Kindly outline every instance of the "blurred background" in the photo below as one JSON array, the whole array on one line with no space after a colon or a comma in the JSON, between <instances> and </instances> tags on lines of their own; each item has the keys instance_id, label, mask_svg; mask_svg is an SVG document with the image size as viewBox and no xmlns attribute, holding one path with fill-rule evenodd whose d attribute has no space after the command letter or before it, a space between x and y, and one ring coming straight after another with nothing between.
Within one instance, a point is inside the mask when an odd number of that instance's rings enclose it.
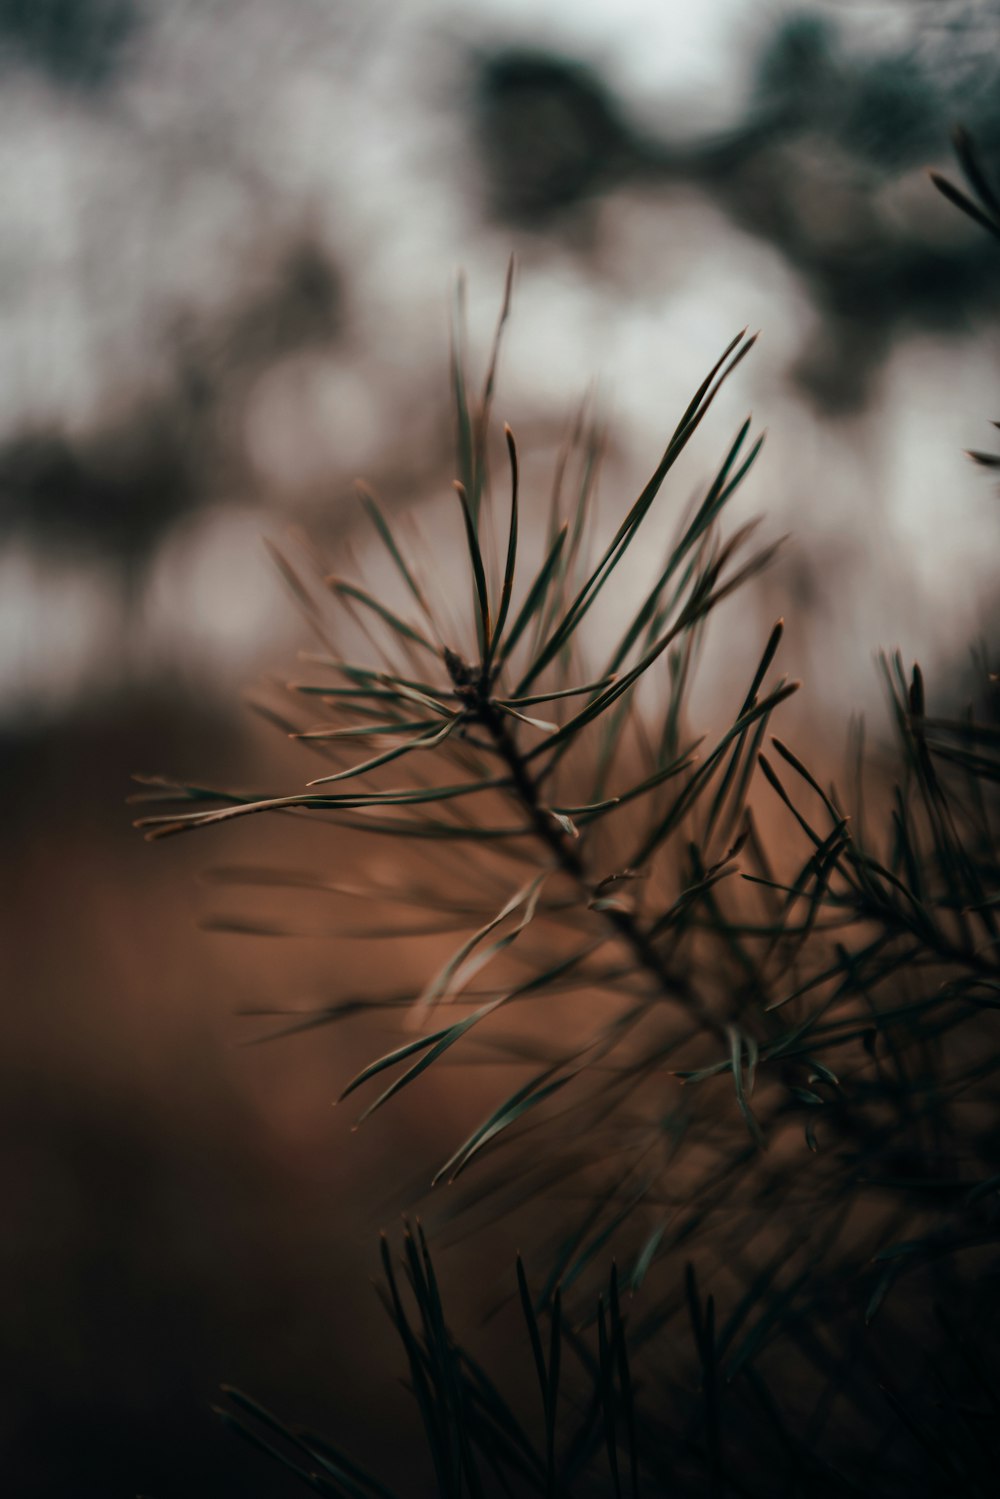
<instances>
[{"instance_id":1,"label":"blurred background","mask_svg":"<svg viewBox=\"0 0 1000 1499\"><path fill-rule=\"evenodd\" d=\"M281 1476L238 1447L207 1411L222 1379L366 1443L403 1404L386 1375L389 1338L368 1283L377 1227L397 1214L415 1159L449 1137L448 1122L388 1111L357 1137L329 1102L381 1039L363 1027L252 1049L238 1009L338 997L371 966L363 946L339 935L283 945L204 932L206 863L255 858L282 840L261 826L150 849L128 825L131 771L284 786L304 778L300 758L246 710L243 690L267 674L287 679L304 633L260 542L303 525L333 557L356 541L353 479L364 474L394 511L432 514L453 476L447 388L448 308L459 271L466 273L472 358L483 366L511 250L519 271L497 405L524 449L526 505L542 497L568 418L591 386L608 420L605 513L634 497L698 380L744 324L764 331L676 475L674 510L715 465L747 409L771 432L740 506L793 538L754 599L762 632L779 612L789 623L788 665L808 683L799 710L818 738L855 706L879 712L872 651L899 643L928 669L942 707L963 694L971 638L995 641L996 486L961 451L988 447L998 399L996 247L932 190L925 168L952 170L949 132L963 123L989 166L1000 158L1000 7L991 0L806 3L645 0L410 0L0 0L0 740L5 790L0 953L6 1043L0 1056L4 1207L2 1467L20 1496L285 1494ZM721 641L708 690L748 670Z\"/></svg>"}]
</instances>

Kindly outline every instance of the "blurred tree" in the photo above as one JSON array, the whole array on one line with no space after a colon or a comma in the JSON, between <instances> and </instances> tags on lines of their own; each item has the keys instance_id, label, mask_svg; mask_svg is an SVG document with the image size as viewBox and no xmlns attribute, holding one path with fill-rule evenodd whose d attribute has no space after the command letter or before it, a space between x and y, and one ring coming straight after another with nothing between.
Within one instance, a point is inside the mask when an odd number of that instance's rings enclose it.
<instances>
[{"instance_id":1,"label":"blurred tree","mask_svg":"<svg viewBox=\"0 0 1000 1499\"><path fill-rule=\"evenodd\" d=\"M0 0L0 53L39 68L59 84L98 89L113 81L124 61L124 51L141 21L141 7L137 0Z\"/></svg>"},{"instance_id":2,"label":"blurred tree","mask_svg":"<svg viewBox=\"0 0 1000 1499\"><path fill-rule=\"evenodd\" d=\"M654 138L631 125L624 107L596 71L566 57L512 48L487 57L481 64L476 91L480 148L488 170L493 211L502 219L554 231L572 228L573 245L586 254L587 238L579 234L579 211L589 201L639 178L668 185L687 181L700 187L740 226L777 248L807 284L827 333L792 372L813 400L828 411L854 411L861 406L894 338L913 327L959 330L996 311L994 248L971 234L938 234L924 194L912 213L905 205L905 174L946 153L950 125L959 115L973 127L988 162L1000 145L1000 124L991 90L970 87L965 32L942 27L932 50L908 43L867 55L849 46L832 19L796 13L781 21L760 47L744 117L730 131L692 144ZM981 50L976 77L997 81L997 65L989 48Z\"/></svg>"},{"instance_id":3,"label":"blurred tree","mask_svg":"<svg viewBox=\"0 0 1000 1499\"><path fill-rule=\"evenodd\" d=\"M543 221L616 184L642 161L643 151L611 93L593 71L579 63L534 50L515 48L484 58L477 88L478 125L484 154L488 159L496 208L505 217L526 222Z\"/></svg>"},{"instance_id":4,"label":"blurred tree","mask_svg":"<svg viewBox=\"0 0 1000 1499\"><path fill-rule=\"evenodd\" d=\"M288 355L335 341L343 332L344 300L340 274L321 245L307 234L290 240L261 284L245 290L224 313L212 320L180 318L172 334L168 378L157 388L112 407L100 426L82 434L64 431L59 425L21 429L0 444L0 541L10 531L24 532L56 549L83 546L117 558L129 573L138 573L165 532L183 513L217 498L226 477L236 478L243 490L251 486L244 449L245 429L242 415L246 396L261 372Z\"/></svg>"}]
</instances>

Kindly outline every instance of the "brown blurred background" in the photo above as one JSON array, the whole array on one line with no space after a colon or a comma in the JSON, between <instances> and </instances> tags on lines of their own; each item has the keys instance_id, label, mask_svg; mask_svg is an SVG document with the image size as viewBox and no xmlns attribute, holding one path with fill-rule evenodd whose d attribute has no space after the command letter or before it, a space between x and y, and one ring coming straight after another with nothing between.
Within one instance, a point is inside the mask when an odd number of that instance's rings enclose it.
<instances>
[{"instance_id":1,"label":"brown blurred background","mask_svg":"<svg viewBox=\"0 0 1000 1499\"><path fill-rule=\"evenodd\" d=\"M0 0L0 745L5 793L0 883L2 1248L2 1469L11 1493L27 1496L285 1494L281 1474L241 1448L207 1412L222 1379L385 1456L384 1430L406 1410L374 1295L375 1235L449 1133L449 1118L389 1110L356 1136L330 1100L384 1037L363 1025L256 1049L241 1008L322 1002L371 977L371 954L345 936L281 942L201 931L215 896L197 881L205 864L259 858L284 838L258 825L150 849L131 829L125 799L135 769L282 787L304 778L299 758L246 712L241 691L264 673L287 677L303 634L259 541L303 523L333 556L353 535L352 479L363 472L396 508L416 511L447 491L451 468L446 382L447 306L457 270L467 271L472 349L483 358L511 248L520 272L498 408L521 435L528 485L544 495L548 455L592 376L611 418L606 508L641 481L700 375L744 323L764 328L760 349L725 393L678 483L677 504L711 467L749 405L772 436L741 505L796 537L756 600L761 619L789 618L792 667L819 684L800 711L814 730L878 700L871 650L900 642L924 661L944 698L960 693L968 638L994 635L995 496L960 451L988 445L997 387L995 250L927 185L926 165L950 166L949 128L965 123L992 164L1000 157L999 8L983 3L846 4L479 3L311 0ZM316 844L309 854L349 864L356 848ZM721 651L709 687L741 671Z\"/></svg>"}]
</instances>

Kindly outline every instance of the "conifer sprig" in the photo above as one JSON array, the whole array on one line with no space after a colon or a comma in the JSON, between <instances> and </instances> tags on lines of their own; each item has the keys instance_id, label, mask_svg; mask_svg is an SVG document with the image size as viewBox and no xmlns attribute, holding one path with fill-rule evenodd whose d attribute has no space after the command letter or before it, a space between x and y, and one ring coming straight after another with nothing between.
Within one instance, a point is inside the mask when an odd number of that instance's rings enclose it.
<instances>
[{"instance_id":1,"label":"conifer sprig","mask_svg":"<svg viewBox=\"0 0 1000 1499\"><path fill-rule=\"evenodd\" d=\"M312 1030L370 1010L417 1028L347 1081L341 1096L368 1095L362 1119L412 1087L415 1098L453 1058L515 1073L433 1177L467 1185L433 1201L438 1234L479 1229L541 1201L551 1233L517 1269L510 1296L524 1323L526 1364L539 1390L533 1424L449 1332L436 1268L422 1229L405 1232L402 1274L383 1240L384 1301L402 1342L438 1494L653 1495L990 1495L995 1487L1000 1378L994 1353L1000 1210L995 1091L1000 1070L1000 699L984 651L973 661L978 702L962 713L939 710L920 670L894 653L881 658L894 740L873 770L856 724L842 786L821 780L772 721L797 684L771 675L785 626L775 623L721 732L694 734L688 695L707 626L719 605L767 564L774 548L748 549L753 526L723 535L724 509L761 451L744 423L615 640L601 631L599 596L623 586L621 566L679 457L754 340L735 338L697 389L641 494L589 556L602 435L579 418L556 470L548 530L536 550L527 525L521 454L504 428L505 504L494 504L489 431L510 277L480 399L470 397L460 296L450 365L456 427L458 516L468 570L458 586L429 582L370 488L360 498L398 581L400 598L279 562L323 647L291 694L322 719L294 731L333 768L300 790L263 795L143 778L142 800L186 805L140 819L151 838L270 810L382 835L408 851L406 872L368 885L312 871L238 867L215 871L220 887L283 887L379 903L379 935L454 934L454 949L434 970L388 992L340 995L315 1011L281 1015L279 1034ZM321 1494L389 1499L388 1489L336 1448L231 1391L227 1418ZM973 196L935 177L946 197L995 234L998 198L970 140L957 136L958 159ZM368 664L337 650L330 605L367 638ZM922 1343L938 1361L932 1400L916 1382ZM461 639L441 604L469 605ZM227 928L277 934L281 927L239 918Z\"/></svg>"}]
</instances>

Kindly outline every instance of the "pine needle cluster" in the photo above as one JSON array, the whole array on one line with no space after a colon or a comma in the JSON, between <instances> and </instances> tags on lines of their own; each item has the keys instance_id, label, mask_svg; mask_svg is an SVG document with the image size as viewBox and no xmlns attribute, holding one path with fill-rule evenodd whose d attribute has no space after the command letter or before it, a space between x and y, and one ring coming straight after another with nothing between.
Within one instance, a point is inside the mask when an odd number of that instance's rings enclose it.
<instances>
[{"instance_id":1,"label":"pine needle cluster","mask_svg":"<svg viewBox=\"0 0 1000 1499\"><path fill-rule=\"evenodd\" d=\"M511 297L510 275L482 390L473 397L457 319L451 369L457 448L454 518L466 562L462 581L431 579L369 488L360 499L396 579L392 594L278 558L320 645L281 723L325 759L324 772L299 790L257 795L147 778L143 798L173 804L140 819L151 839L263 813L315 819L408 849L400 878L341 892L398 912L379 935L456 932L455 948L437 970L405 991L352 994L284 1024L281 1033L314 1029L376 1007L410 1029L342 1089L365 1099L361 1120L413 1085L432 1089L443 1059L509 1065L518 1077L436 1169L434 1184L464 1180L437 1223L463 1215L480 1227L541 1201L554 1231L512 1278L539 1393L533 1426L450 1332L425 1230L405 1231L401 1277L384 1240L385 1305L399 1333L427 1438L433 1492L452 1497L492 1494L985 1494L994 1490L1000 1381L985 1340L998 1310L975 1276L995 1276L1000 1238L996 1011L1000 1002L1000 715L985 655L975 659L981 702L957 718L933 712L919 667L881 659L895 735L891 769L873 788L860 724L854 727L845 782L826 785L773 729L775 713L798 686L775 671L784 624L767 633L721 734L694 734L689 689L711 615L770 563L776 545L756 543L754 523L726 532L727 506L762 450L748 418L678 526L653 580L615 639L597 624L599 595L614 591L678 460L755 340L739 334L700 383L641 493L609 535L594 541L601 433L578 421L559 460L540 547L526 543L517 439L504 427L499 482L490 430L499 353ZM356 1499L390 1492L337 1447L281 1422L235 1391L226 1416L321 1492ZM937 186L965 212L1000 236L1000 206L966 136L956 147L973 197L941 178ZM249 866L225 871L228 884L341 890L329 876ZM938 1361L932 1387L916 1353L922 1342ZM338 646L343 637L367 642L361 662Z\"/></svg>"}]
</instances>

